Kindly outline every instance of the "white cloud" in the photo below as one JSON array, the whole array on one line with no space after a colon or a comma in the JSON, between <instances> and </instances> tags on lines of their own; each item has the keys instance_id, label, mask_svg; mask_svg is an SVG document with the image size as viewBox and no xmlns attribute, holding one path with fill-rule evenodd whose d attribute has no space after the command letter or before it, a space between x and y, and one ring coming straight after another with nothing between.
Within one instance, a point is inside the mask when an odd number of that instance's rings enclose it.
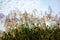
<instances>
[{"instance_id":1,"label":"white cloud","mask_svg":"<svg viewBox=\"0 0 60 40\"><path fill-rule=\"evenodd\" d=\"M8 14L10 12L8 11L15 10L17 8L20 10L24 11L25 10L28 12L32 11L34 8L38 9L39 8L39 4L40 0L3 0L2 5L1 9L2 7L1 11L2 10L4 14Z\"/></svg>"}]
</instances>

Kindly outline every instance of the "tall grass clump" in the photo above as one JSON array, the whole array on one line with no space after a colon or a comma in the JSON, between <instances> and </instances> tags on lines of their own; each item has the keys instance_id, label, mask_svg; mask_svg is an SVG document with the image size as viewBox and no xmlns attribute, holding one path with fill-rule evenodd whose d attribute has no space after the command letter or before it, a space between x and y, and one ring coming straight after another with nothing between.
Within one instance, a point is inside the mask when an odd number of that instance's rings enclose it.
<instances>
[{"instance_id":1,"label":"tall grass clump","mask_svg":"<svg viewBox=\"0 0 60 40\"><path fill-rule=\"evenodd\" d=\"M6 29L2 34L2 36L0 37L1 38L1 40L60 40L60 18L57 17L57 20L56 17L54 17L51 15L52 12L50 7L49 8L50 9L49 12L45 12L45 13L48 13L41 18L35 17L33 14L30 14L25 11L24 13L21 13L21 12L17 14L15 11L14 13L11 12L6 18L4 26L5 25ZM19 18L17 18L17 15L19 15ZM49 24L48 22L51 22L51 24ZM46 21L49 25L46 24ZM53 23L54 20L54 23ZM9 15L11 15L9 16ZM47 22L47 21L49 21ZM34 13L35 13L35 12Z\"/></svg>"}]
</instances>

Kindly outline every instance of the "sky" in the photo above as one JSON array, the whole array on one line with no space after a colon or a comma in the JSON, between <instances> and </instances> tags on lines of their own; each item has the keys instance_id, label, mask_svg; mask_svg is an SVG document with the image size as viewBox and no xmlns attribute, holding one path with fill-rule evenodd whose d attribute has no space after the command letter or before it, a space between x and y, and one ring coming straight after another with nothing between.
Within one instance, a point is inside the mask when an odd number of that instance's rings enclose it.
<instances>
[{"instance_id":1,"label":"sky","mask_svg":"<svg viewBox=\"0 0 60 40\"><path fill-rule=\"evenodd\" d=\"M26 11L31 13L33 9L37 9L38 12L40 12L40 10L44 11L48 11L48 6L52 6L51 7L54 13L58 13L60 10L60 0L0 0L0 13L2 13L6 15L12 10L14 10L18 11L19 10L24 12L26 9Z\"/></svg>"},{"instance_id":2,"label":"sky","mask_svg":"<svg viewBox=\"0 0 60 40\"><path fill-rule=\"evenodd\" d=\"M0 13L2 13L6 15L9 15L7 14L11 12L11 10L20 11L24 12L25 10L30 13L33 13L31 12L35 9L37 9L38 14L40 11L44 11L42 12L47 11L48 11L48 6L52 6L51 7L53 11L53 15L58 14L58 13L60 10L60 0L0 0ZM3 25L0 21L0 29L3 30Z\"/></svg>"}]
</instances>

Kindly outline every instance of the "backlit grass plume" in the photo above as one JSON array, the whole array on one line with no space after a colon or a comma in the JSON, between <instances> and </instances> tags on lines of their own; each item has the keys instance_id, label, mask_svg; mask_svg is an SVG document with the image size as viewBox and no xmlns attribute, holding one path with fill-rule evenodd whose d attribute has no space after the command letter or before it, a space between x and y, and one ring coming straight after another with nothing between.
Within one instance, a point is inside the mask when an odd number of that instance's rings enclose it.
<instances>
[{"instance_id":1,"label":"backlit grass plume","mask_svg":"<svg viewBox=\"0 0 60 40\"><path fill-rule=\"evenodd\" d=\"M52 15L52 11L50 7L49 6L50 10L49 8L50 11L49 12L45 12L45 16L44 14L43 17L39 16L39 17L34 16L32 12L32 14L29 14L29 13L25 11L24 13L20 12L19 13L13 12L15 13L12 12L9 14L8 15L6 18L4 25L5 25L6 29L2 34L2 36L0 38L2 40L60 40L60 19L58 16L56 20L56 15L55 17L53 16ZM33 11L34 13L36 12L34 11ZM36 8L35 10L37 11ZM42 12L41 11L41 13L42 13ZM37 14L38 14L38 13L37 12ZM46 15L46 13L47 13L47 14ZM19 16L19 17L18 18L18 16ZM41 18L40 19L40 17L41 17Z\"/></svg>"}]
</instances>

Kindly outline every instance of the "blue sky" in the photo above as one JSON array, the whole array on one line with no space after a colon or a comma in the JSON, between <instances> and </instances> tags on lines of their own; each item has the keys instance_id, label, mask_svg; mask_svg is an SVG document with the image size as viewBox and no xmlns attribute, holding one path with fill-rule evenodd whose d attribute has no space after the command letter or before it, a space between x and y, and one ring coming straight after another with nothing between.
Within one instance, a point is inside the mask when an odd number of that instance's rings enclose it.
<instances>
[{"instance_id":1,"label":"blue sky","mask_svg":"<svg viewBox=\"0 0 60 40\"><path fill-rule=\"evenodd\" d=\"M33 9L37 9L39 13L41 11L39 10L46 11L48 10L48 6L52 6L51 7L53 11L53 12L58 13L60 10L60 0L0 0L0 13L4 13L6 15L12 10L18 10L19 9L21 11L25 11L26 10L28 12L32 12Z\"/></svg>"}]
</instances>

